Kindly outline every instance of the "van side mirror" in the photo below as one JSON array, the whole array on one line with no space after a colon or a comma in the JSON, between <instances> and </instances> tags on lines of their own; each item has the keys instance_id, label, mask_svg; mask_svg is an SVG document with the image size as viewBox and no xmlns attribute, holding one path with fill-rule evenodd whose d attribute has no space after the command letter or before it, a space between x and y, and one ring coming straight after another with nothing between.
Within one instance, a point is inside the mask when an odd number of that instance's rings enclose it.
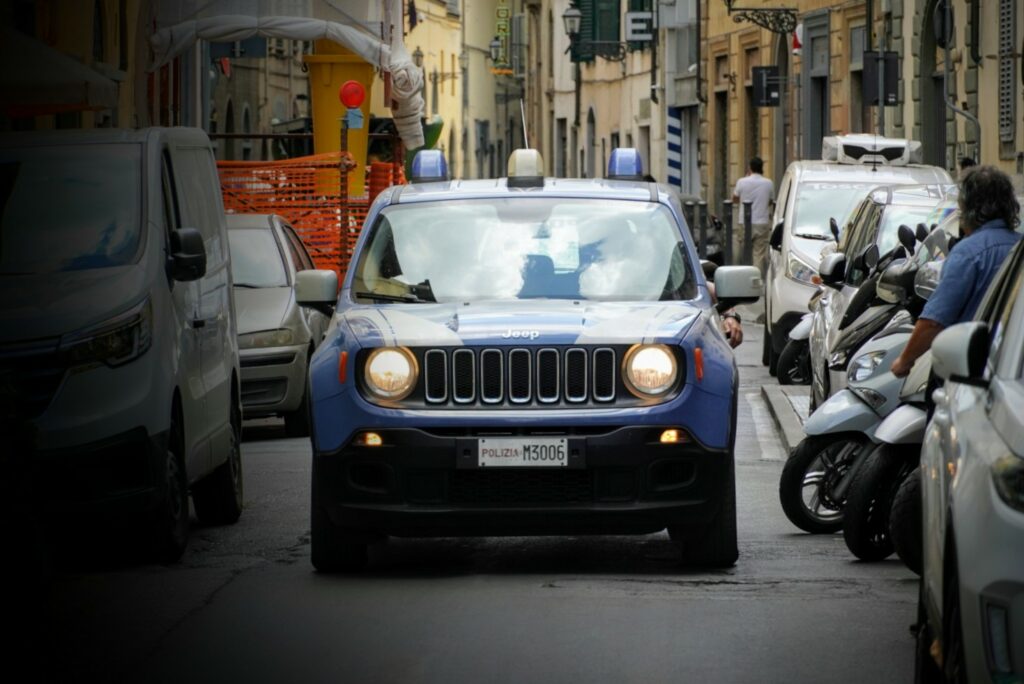
<instances>
[{"instance_id":1,"label":"van side mirror","mask_svg":"<svg viewBox=\"0 0 1024 684\"><path fill-rule=\"evenodd\" d=\"M173 279L182 282L197 280L205 275L207 263L205 248L202 234L196 228L181 228L170 232L170 242L171 274Z\"/></svg>"},{"instance_id":2,"label":"van side mirror","mask_svg":"<svg viewBox=\"0 0 1024 684\"><path fill-rule=\"evenodd\" d=\"M846 270L846 256L841 252L836 252L823 257L819 265L819 274L823 283L830 287L841 289Z\"/></svg>"},{"instance_id":3,"label":"van side mirror","mask_svg":"<svg viewBox=\"0 0 1024 684\"><path fill-rule=\"evenodd\" d=\"M839 227L837 222L834 217L830 217L829 222L829 228L834 240L838 243L840 235Z\"/></svg>"},{"instance_id":4,"label":"van side mirror","mask_svg":"<svg viewBox=\"0 0 1024 684\"><path fill-rule=\"evenodd\" d=\"M296 275L295 286L296 302L301 306L311 308L327 316L333 316L338 294L338 279L336 271L325 269L299 271Z\"/></svg>"},{"instance_id":5,"label":"van side mirror","mask_svg":"<svg viewBox=\"0 0 1024 684\"><path fill-rule=\"evenodd\" d=\"M777 251L781 251L783 239L784 221L779 221L774 227L769 240L769 247Z\"/></svg>"},{"instance_id":6,"label":"van side mirror","mask_svg":"<svg viewBox=\"0 0 1024 684\"><path fill-rule=\"evenodd\" d=\"M901 224L898 228L898 238L900 243L907 251L908 255L913 255L915 250L917 239L915 232L905 224Z\"/></svg>"}]
</instances>

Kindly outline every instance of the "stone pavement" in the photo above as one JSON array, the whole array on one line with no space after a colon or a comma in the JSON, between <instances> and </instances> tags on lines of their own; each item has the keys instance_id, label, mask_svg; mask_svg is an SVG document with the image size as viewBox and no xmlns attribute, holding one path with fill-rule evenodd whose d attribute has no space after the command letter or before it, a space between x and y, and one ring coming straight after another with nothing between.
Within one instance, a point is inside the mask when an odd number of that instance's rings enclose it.
<instances>
[{"instance_id":1,"label":"stone pavement","mask_svg":"<svg viewBox=\"0 0 1024 684\"><path fill-rule=\"evenodd\" d=\"M803 424L809 414L810 387L806 386L778 385L762 385L762 394L774 419L786 452L790 453L804 437Z\"/></svg>"}]
</instances>

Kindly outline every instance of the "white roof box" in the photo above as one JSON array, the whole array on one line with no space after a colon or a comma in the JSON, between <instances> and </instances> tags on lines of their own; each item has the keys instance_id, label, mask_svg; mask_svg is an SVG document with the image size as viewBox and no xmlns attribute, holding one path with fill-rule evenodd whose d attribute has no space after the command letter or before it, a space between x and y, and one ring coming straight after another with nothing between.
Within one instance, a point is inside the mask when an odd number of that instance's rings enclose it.
<instances>
[{"instance_id":1,"label":"white roof box","mask_svg":"<svg viewBox=\"0 0 1024 684\"><path fill-rule=\"evenodd\" d=\"M877 164L893 166L900 166L913 163L922 163L923 156L921 142L913 140L889 138L867 134L850 134L852 135L823 137L822 160L848 164Z\"/></svg>"}]
</instances>

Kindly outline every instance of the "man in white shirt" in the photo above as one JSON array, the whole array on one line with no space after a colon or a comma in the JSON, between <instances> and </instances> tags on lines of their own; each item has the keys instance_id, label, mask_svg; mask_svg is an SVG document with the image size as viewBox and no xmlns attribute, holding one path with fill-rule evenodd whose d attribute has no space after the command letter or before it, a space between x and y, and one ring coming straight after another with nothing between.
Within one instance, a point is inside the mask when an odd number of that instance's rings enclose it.
<instances>
[{"instance_id":1,"label":"man in white shirt","mask_svg":"<svg viewBox=\"0 0 1024 684\"><path fill-rule=\"evenodd\" d=\"M748 174L737 182L732 196L733 212L736 218L733 243L733 263L739 263L742 258L745 234L744 229L744 202L752 201L752 250L753 264L761 270L763 276L766 271L769 239L771 231L770 220L770 210L774 200L774 186L772 181L763 176L763 162L758 156L750 159Z\"/></svg>"}]
</instances>

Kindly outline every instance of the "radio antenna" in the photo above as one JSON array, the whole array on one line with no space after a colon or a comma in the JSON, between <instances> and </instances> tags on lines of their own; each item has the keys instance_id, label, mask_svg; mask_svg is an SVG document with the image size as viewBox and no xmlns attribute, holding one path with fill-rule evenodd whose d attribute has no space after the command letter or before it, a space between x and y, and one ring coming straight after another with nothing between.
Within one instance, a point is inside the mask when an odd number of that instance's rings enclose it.
<instances>
[{"instance_id":1,"label":"radio antenna","mask_svg":"<svg viewBox=\"0 0 1024 684\"><path fill-rule=\"evenodd\" d=\"M530 148L527 127L525 117L525 106L523 98L520 98L521 119L522 123L523 130L524 144L526 148Z\"/></svg>"}]
</instances>

